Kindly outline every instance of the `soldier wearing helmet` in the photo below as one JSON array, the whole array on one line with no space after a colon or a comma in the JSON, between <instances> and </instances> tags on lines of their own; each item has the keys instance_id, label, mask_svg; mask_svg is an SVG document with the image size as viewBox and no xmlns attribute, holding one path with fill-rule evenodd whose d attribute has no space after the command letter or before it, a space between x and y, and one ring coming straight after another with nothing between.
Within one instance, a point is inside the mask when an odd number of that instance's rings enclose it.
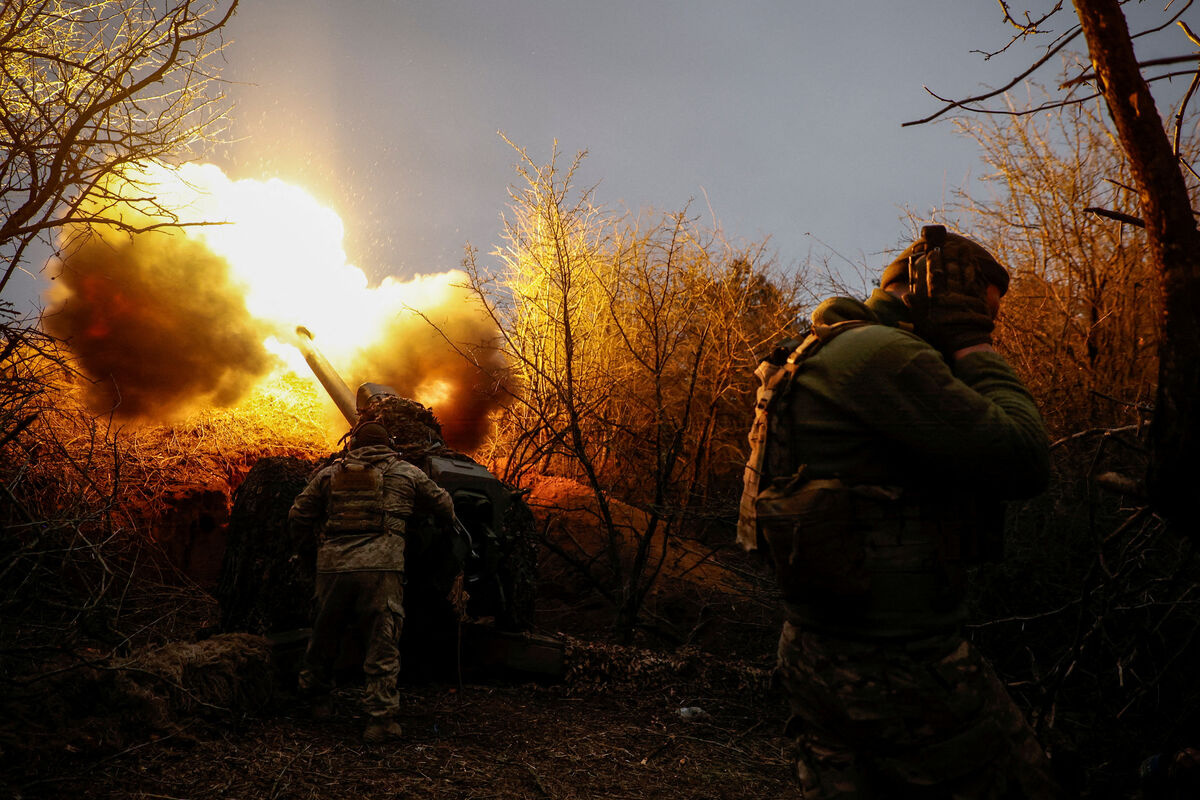
<instances>
[{"instance_id":1,"label":"soldier wearing helmet","mask_svg":"<svg viewBox=\"0 0 1200 800\"><path fill-rule=\"evenodd\" d=\"M314 709L327 710L333 669L348 628L359 634L365 647L362 667L366 680L363 705L371 720L364 732L366 742L376 743L402 735L394 718L398 707L397 680L400 669L398 644L403 623L404 532L407 520L416 511L425 511L450 524L455 517L451 496L431 480L421 470L398 457L385 427L377 422L366 422L353 429L347 453L315 474L290 508L289 520L298 537L315 528L322 541L317 557L316 589L318 608L299 680L300 692L314 701Z\"/></svg>"},{"instance_id":2,"label":"soldier wearing helmet","mask_svg":"<svg viewBox=\"0 0 1200 800\"><path fill-rule=\"evenodd\" d=\"M807 797L1051 797L1057 793L1044 752L987 663L958 630L964 619L965 569L999 554L1004 501L1042 492L1048 480L1048 442L1033 398L991 343L994 321L1009 280L1008 272L977 242L929 225L921 237L884 269L878 289L864 302L847 297L832 298L817 306L806 341L760 366L761 387L738 536L746 547L769 547L785 602L786 617L779 645L777 677L789 696L792 714L788 729L797 742L797 773Z\"/></svg>"}]
</instances>

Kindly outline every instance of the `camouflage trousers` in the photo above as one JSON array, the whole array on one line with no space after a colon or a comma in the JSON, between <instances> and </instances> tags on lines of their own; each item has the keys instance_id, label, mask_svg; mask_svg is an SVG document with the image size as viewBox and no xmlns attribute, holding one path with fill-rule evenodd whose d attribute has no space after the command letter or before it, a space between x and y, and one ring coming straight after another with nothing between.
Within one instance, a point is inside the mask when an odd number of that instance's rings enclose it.
<instances>
[{"instance_id":1,"label":"camouflage trousers","mask_svg":"<svg viewBox=\"0 0 1200 800\"><path fill-rule=\"evenodd\" d=\"M780 641L776 678L788 694L792 714L787 727L796 744L797 772L806 800L821 798L1050 798L1060 796L1045 753L990 666L969 643L958 635L950 634L893 643L843 639L807 631L785 621Z\"/></svg>"},{"instance_id":2,"label":"camouflage trousers","mask_svg":"<svg viewBox=\"0 0 1200 800\"><path fill-rule=\"evenodd\" d=\"M305 695L327 694L332 688L332 674L348 632L360 638L363 651L362 669L366 680L363 702L364 710L373 717L392 717L398 709L397 679L400 671L399 640L403 625L403 575L394 571L366 571L360 572L318 573L316 579L317 613L299 677L299 690Z\"/></svg>"}]
</instances>

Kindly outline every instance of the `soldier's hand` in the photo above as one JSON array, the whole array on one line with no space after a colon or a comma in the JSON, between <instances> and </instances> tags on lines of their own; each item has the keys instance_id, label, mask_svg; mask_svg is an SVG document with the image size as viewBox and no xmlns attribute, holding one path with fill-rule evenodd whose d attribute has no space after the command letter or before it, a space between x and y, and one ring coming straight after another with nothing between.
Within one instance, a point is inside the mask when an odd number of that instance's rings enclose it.
<instances>
[{"instance_id":1,"label":"soldier's hand","mask_svg":"<svg viewBox=\"0 0 1200 800\"><path fill-rule=\"evenodd\" d=\"M988 282L974 261L948 243L947 247L931 248L922 257L914 259L910 269L910 289L906 299L912 313L915 331L943 353L950 354L967 347L991 343L994 323L987 304Z\"/></svg>"}]
</instances>

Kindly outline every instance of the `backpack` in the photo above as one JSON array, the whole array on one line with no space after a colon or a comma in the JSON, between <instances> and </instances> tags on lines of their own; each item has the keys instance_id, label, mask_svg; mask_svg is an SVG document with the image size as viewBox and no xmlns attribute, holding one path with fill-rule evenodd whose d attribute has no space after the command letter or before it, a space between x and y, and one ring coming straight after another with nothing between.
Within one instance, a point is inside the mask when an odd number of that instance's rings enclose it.
<instances>
[{"instance_id":1,"label":"backpack","mask_svg":"<svg viewBox=\"0 0 1200 800\"><path fill-rule=\"evenodd\" d=\"M764 541L760 523L759 499L777 476L767 476L765 469L768 447L786 447L790 444L777 435L781 425L777 417L782 399L789 390L795 377L808 359L840 334L850 329L878 323L870 320L850 319L831 324L815 323L803 340L788 353L788 349L796 340L787 341L760 363L754 374L760 379L760 385L757 391L754 419L749 433L750 455L744 471L743 490L740 502L737 541L747 551L760 549ZM803 481L793 479L789 483L798 489ZM771 494L777 498L779 491L777 486Z\"/></svg>"}]
</instances>

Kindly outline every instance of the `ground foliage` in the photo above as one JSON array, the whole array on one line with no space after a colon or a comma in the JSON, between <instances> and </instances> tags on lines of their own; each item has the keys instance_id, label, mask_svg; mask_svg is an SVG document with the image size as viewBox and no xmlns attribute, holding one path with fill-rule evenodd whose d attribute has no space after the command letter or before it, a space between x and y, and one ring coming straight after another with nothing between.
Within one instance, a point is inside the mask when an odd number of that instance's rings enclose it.
<instances>
[{"instance_id":1,"label":"ground foliage","mask_svg":"<svg viewBox=\"0 0 1200 800\"><path fill-rule=\"evenodd\" d=\"M1065 773L1082 787L1087 797L1129 797L1137 790L1138 765L1149 756L1195 746L1200 728L1200 688L1194 679L1194 666L1200 658L1200 609L1196 595L1200 566L1194 541L1173 535L1143 502L1107 490L1097 478L1113 470L1134 471L1144 451L1137 431L1095 430L1091 435L1060 440L1052 447L1054 475L1050 491L1031 501L1011 506L1004 561L981 567L972 584L970 635L981 647Z\"/></svg>"},{"instance_id":2,"label":"ground foliage","mask_svg":"<svg viewBox=\"0 0 1200 800\"><path fill-rule=\"evenodd\" d=\"M29 422L11 427L12 435L0 450L0 484L5 502L0 507L0 521L6 534L0 544L0 675L22 670L21 663L79 647L127 648L165 639L187 630L196 621L182 612L197 589L179 567L187 554L172 552L168 537L181 497L205 489L220 499L219 512L227 511L228 493L260 455L312 457L325 450L324 433L307 420L322 419L319 411L294 401L286 389L266 387L252 398L249 410L219 409L193 415L172 425L117 428L108 417L97 417L77 403L71 385L78 380L47 345L51 358L37 352L27 357L26 373L17 373L28 393L23 403L0 417L6 427L14 420ZM199 521L214 528L221 520Z\"/></svg>"},{"instance_id":3,"label":"ground foliage","mask_svg":"<svg viewBox=\"0 0 1200 800\"><path fill-rule=\"evenodd\" d=\"M69 404L69 393L45 404L35 390L3 418L12 436L3 448L5 536L0 583L0 676L7 706L0 750L4 792L27 797L307 797L311 796L518 797L710 797L794 794L782 731L784 702L767 687L779 610L761 567L728 549L704 552L699 539L679 542L694 552L671 551L632 648L601 644L611 633L612 603L593 585L572 585L561 555L543 547L538 622L542 630L590 637L568 640L568 679L553 686L440 682L404 686L407 738L394 749L365 748L349 702L330 721L309 720L283 691L268 705L221 700L189 705L181 675L136 661L170 644L185 649L218 618L211 596L176 569L160 536L178 487L239 484L255 457L268 454L314 459L330 447L280 420L320 420L320 412L263 395L260 406L273 414L260 423L235 410L201 415L171 427L117 431ZM973 583L974 622L969 629L1061 765L1076 774L1089 797L1132 796L1138 764L1148 755L1193 744L1200 704L1194 679L1200 618L1195 599L1197 557L1190 542L1170 536L1136 496L1107 491L1104 474L1138 474L1146 453L1137 420L1123 427L1081 430L1054 443L1055 476L1048 494L1011 509L1007 559L981 568ZM557 517L578 540L591 510L561 502ZM542 532L553 533L549 510L535 506ZM750 587L737 596L714 573ZM685 719L678 711L694 706L703 711ZM60 380L33 370L30 380Z\"/></svg>"},{"instance_id":4,"label":"ground foliage","mask_svg":"<svg viewBox=\"0 0 1200 800\"><path fill-rule=\"evenodd\" d=\"M339 692L334 717L315 721L288 693L280 693L274 706L255 716L185 716L181 725L147 727L152 736L79 752L61 742L31 770L29 763L8 773L7 791L20 797L275 797L279 798L398 797L584 798L593 797L717 798L751 796L795 797L786 742L781 736L783 705L770 689L769 670L694 651L666 654L644 649L568 640L569 675L558 684L431 684L401 687L401 720L406 732L403 742L387 746L365 746L359 740L364 721L354 714L354 689Z\"/></svg>"},{"instance_id":5,"label":"ground foliage","mask_svg":"<svg viewBox=\"0 0 1200 800\"><path fill-rule=\"evenodd\" d=\"M196 642L177 642L143 649L126 656L102 657L98 654L85 664L64 668L45 668L40 674L24 676L17 682L20 690L8 693L0 703L4 717L0 725L0 761L9 773L37 774L58 764L63 753L105 754L177 733L188 720L223 722L264 710L272 700L278 682L267 640L245 634L230 634ZM28 692L37 685L37 703L31 702Z\"/></svg>"},{"instance_id":6,"label":"ground foliage","mask_svg":"<svg viewBox=\"0 0 1200 800\"><path fill-rule=\"evenodd\" d=\"M76 714L77 728L86 734L105 698L121 697L133 725L100 725L101 732L81 742L128 735L144 738L151 729L137 721L160 718L151 700L135 691L121 695L102 690L126 683L114 660L169 643L191 641L198 630L215 622L212 599L179 566L188 559L165 534L175 528L200 523L204 534L214 534L221 520L196 514L196 497L215 500L214 513L224 513L228 487L240 481L254 452L309 455L321 447L310 421L322 416L290 400L290 393L266 388L254 397L254 411L216 410L179 420L175 425L119 429L105 416L94 416L76 401L73 387L81 380L55 343L19 325L7 326L0 410L0 617L0 693L5 705L2 746L8 759L15 750L24 759L46 742L73 743L76 737L53 720ZM21 721L45 725L42 736ZM210 548L216 542L200 537Z\"/></svg>"}]
</instances>

